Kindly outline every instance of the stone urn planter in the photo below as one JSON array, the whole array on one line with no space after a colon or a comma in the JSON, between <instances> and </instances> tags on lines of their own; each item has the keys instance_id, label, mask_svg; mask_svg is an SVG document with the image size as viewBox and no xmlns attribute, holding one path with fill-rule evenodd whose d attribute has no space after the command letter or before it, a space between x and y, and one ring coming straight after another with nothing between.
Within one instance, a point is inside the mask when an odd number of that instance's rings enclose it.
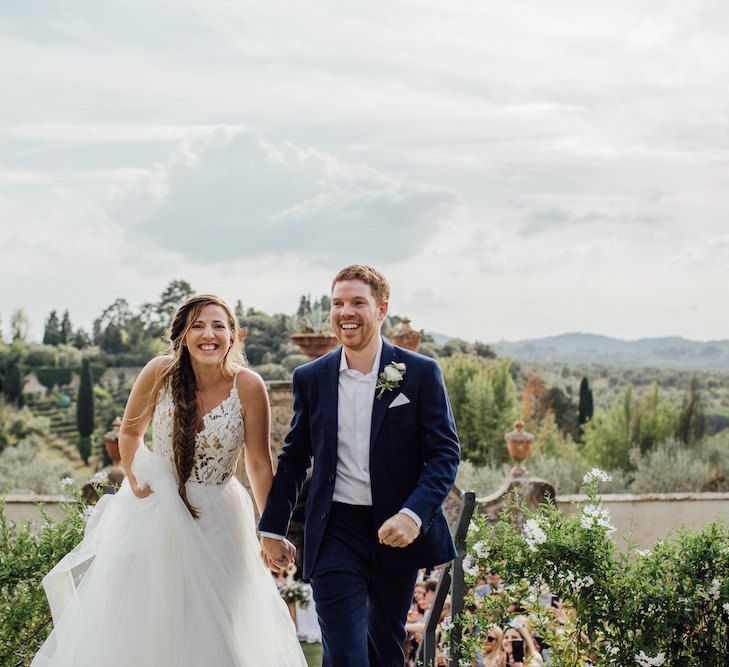
<instances>
[{"instance_id":1,"label":"stone urn planter","mask_svg":"<svg viewBox=\"0 0 729 667\"><path fill-rule=\"evenodd\" d=\"M511 478L527 477L527 470L523 464L528 457L531 451L532 442L535 436L523 430L525 424L520 420L514 423L514 430L506 434L505 437L509 454L515 464L510 473Z\"/></svg>"},{"instance_id":2,"label":"stone urn planter","mask_svg":"<svg viewBox=\"0 0 729 667\"><path fill-rule=\"evenodd\" d=\"M403 318L398 326L389 332L388 336L395 345L412 351L417 352L419 348L422 333L413 330L410 325L410 320L407 318Z\"/></svg>"},{"instance_id":3,"label":"stone urn planter","mask_svg":"<svg viewBox=\"0 0 729 667\"><path fill-rule=\"evenodd\" d=\"M338 341L332 332L320 332L318 333L294 333L289 335L290 340L296 344L302 351L306 355L312 360L315 360L333 349L338 345Z\"/></svg>"},{"instance_id":4,"label":"stone urn planter","mask_svg":"<svg viewBox=\"0 0 729 667\"><path fill-rule=\"evenodd\" d=\"M120 466L121 460L119 445L119 430L122 422L121 418L117 417L112 424L112 429L103 436L103 441L107 452L115 467Z\"/></svg>"}]
</instances>

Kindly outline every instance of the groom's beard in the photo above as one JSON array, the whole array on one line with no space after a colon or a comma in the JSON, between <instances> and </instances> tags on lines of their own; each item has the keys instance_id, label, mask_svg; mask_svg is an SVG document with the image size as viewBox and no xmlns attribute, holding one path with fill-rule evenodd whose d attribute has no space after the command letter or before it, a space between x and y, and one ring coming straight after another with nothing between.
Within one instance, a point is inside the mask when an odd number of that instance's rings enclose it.
<instances>
[{"instance_id":1,"label":"groom's beard","mask_svg":"<svg viewBox=\"0 0 729 667\"><path fill-rule=\"evenodd\" d=\"M371 341L377 332L377 328L373 323L356 320L345 320L340 322L335 331L335 335L341 344L346 348L357 351L365 348ZM358 329L348 331L341 328L341 324L347 324L354 323L361 325Z\"/></svg>"}]
</instances>

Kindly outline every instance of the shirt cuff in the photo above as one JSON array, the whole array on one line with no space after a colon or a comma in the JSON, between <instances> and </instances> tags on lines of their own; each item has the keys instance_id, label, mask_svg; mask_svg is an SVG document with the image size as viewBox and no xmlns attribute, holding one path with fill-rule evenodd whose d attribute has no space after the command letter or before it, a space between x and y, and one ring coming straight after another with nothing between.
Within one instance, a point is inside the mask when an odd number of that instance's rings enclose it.
<instances>
[{"instance_id":1,"label":"shirt cuff","mask_svg":"<svg viewBox=\"0 0 729 667\"><path fill-rule=\"evenodd\" d=\"M260 535L263 536L279 540L283 540L286 538L282 535L281 535L264 531L260 531Z\"/></svg>"},{"instance_id":2,"label":"shirt cuff","mask_svg":"<svg viewBox=\"0 0 729 667\"><path fill-rule=\"evenodd\" d=\"M422 525L422 521L420 517L414 512L408 508L403 507L400 512L410 517L416 524L419 531Z\"/></svg>"}]
</instances>

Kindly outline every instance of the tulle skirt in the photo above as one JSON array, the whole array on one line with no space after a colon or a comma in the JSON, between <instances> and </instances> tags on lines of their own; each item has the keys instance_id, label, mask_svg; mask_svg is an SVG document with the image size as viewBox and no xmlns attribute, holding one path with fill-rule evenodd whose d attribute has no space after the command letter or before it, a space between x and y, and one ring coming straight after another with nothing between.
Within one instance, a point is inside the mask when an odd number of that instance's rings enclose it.
<instances>
[{"instance_id":1,"label":"tulle skirt","mask_svg":"<svg viewBox=\"0 0 729 667\"><path fill-rule=\"evenodd\" d=\"M83 541L50 571L43 581L53 615L54 629L32 662L33 667L90 667L102 664L108 667L236 667L246 665L285 667L306 665L289 612L279 595L272 576L260 558L251 498L236 478L217 486L187 483L188 498L200 511L200 520L193 520L179 497L171 461L140 446L132 468L140 484L149 483L154 492L144 500L135 497L126 479L116 496L102 496L89 520Z\"/></svg>"}]
</instances>

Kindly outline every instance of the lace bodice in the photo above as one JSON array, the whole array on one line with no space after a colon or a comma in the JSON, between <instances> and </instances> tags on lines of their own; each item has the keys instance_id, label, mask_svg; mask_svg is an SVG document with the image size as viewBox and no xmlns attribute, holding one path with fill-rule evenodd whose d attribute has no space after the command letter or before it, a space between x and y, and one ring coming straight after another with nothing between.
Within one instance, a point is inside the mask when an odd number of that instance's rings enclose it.
<instances>
[{"instance_id":1,"label":"lace bodice","mask_svg":"<svg viewBox=\"0 0 729 667\"><path fill-rule=\"evenodd\" d=\"M229 394L221 403L203 416L203 426L196 436L195 462L189 481L210 485L222 484L235 473L239 456L244 444L245 431L243 413L235 380ZM173 462L172 442L174 405L168 386L161 390L161 395L155 407L153 418L153 450L158 453L167 455Z\"/></svg>"}]
</instances>

